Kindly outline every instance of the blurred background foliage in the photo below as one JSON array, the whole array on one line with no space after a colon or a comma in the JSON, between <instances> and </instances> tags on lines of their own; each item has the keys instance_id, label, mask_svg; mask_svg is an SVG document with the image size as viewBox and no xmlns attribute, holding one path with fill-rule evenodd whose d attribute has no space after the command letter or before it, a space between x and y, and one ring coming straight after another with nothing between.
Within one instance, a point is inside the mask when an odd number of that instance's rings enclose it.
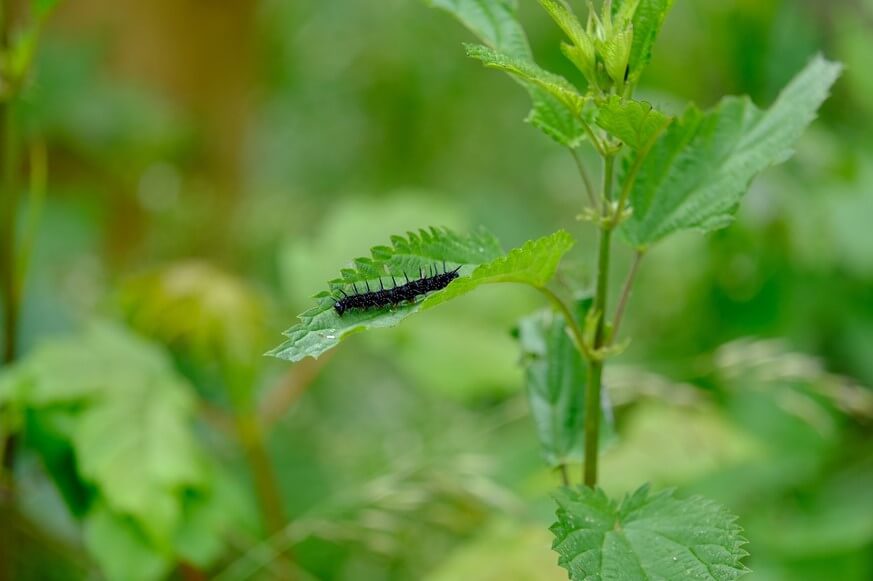
<instances>
[{"instance_id":1,"label":"blurred background foliage","mask_svg":"<svg viewBox=\"0 0 873 581\"><path fill-rule=\"evenodd\" d=\"M141 579L534 580L565 578L549 548L552 506L547 494L560 480L543 467L525 400L519 348L509 331L542 301L524 288L485 289L394 329L352 338L329 356L292 366L261 357L337 269L393 233L434 224L465 230L483 223L509 247L564 226L581 239L561 276L567 284L589 283L592 236L574 219L583 198L570 156L522 122L526 95L461 55L465 32L448 17L412 0L205 3L200 0L160 0L139 3L85 0L62 4L42 36L32 75L15 107L23 141L47 152L47 192L24 295L19 363L2 371L3 423L17 432L14 505L2 514L5 569L18 579ZM734 226L710 236L678 235L652 253L642 270L625 329L634 341L607 378L617 434L603 456L603 486L616 495L647 481L717 498L739 514L750 541L752 580L871 580L873 573L873 394L873 189L873 3L869 0L683 0L676 2L641 86L642 96L672 111L687 99L707 107L724 93L746 93L765 105L816 50L847 64L846 73L792 160L757 179ZM558 49L558 33L535 2L521 1L521 14L541 65L575 78Z\"/></svg>"}]
</instances>

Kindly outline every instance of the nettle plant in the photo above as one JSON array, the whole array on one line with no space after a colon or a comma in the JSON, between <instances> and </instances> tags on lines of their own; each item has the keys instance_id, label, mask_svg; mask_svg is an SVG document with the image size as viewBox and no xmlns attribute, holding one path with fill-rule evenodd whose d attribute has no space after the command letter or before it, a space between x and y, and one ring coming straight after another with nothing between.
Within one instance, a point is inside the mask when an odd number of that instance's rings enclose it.
<instances>
[{"instance_id":1,"label":"nettle plant","mask_svg":"<svg viewBox=\"0 0 873 581\"><path fill-rule=\"evenodd\" d=\"M788 158L797 139L812 120L840 72L840 66L817 56L793 79L768 110L758 109L747 97L728 97L708 111L690 104L676 117L632 97L672 0L605 0L599 10L589 1L585 26L563 0L538 0L567 38L560 48L586 79L585 90L536 65L512 0L430 0L431 5L450 12L484 43L466 45L466 53L491 68L507 72L529 93L533 105L527 121L573 153L580 169L583 208L580 217L599 231L594 287L586 298L564 296L549 286L563 257L575 243L572 235L561 230L504 253L495 238L483 230L466 236L436 227L391 238L391 245L373 247L370 258L359 258L315 298L318 304L300 316L301 322L286 332L288 340L270 353L291 362L323 353L354 332L395 325L416 312L429 309L491 283L518 283L534 287L547 299L550 307L519 322L518 333L524 356L531 410L546 461L560 473L565 485L554 494L558 505L554 546L571 579L733 579L744 574L745 541L735 517L717 503L701 498L678 498L671 490L652 494L647 485L617 501L597 488L599 439L603 428L602 380L605 363L624 349L618 331L641 258L655 245L679 230L711 231L729 225L752 179L761 171ZM635 256L615 305L609 286L612 246L618 239L629 245ZM591 147L603 161L598 188L578 152L583 147ZM568 465L582 462L581 484L575 485Z\"/></svg>"}]
</instances>

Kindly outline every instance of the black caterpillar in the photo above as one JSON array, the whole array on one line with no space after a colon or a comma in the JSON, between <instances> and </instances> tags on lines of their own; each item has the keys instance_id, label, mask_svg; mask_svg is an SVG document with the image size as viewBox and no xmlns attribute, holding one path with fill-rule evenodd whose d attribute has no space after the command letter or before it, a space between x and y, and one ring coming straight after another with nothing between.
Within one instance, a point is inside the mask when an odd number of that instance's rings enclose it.
<instances>
[{"instance_id":1,"label":"black caterpillar","mask_svg":"<svg viewBox=\"0 0 873 581\"><path fill-rule=\"evenodd\" d=\"M367 292L359 292L356 284L352 284L356 294L350 295L346 294L342 289L337 289L344 297L336 301L333 307L339 316L350 310L360 310L377 309L413 301L419 296L444 288L452 281L458 277L459 265L456 269L447 271L443 263L443 272L439 272L435 267L427 277L419 267L419 278L410 281L408 276L404 273L405 283L398 286L394 276L390 277L394 283L394 288L385 289L380 277L380 290L374 291L369 288L369 283L365 281Z\"/></svg>"}]
</instances>

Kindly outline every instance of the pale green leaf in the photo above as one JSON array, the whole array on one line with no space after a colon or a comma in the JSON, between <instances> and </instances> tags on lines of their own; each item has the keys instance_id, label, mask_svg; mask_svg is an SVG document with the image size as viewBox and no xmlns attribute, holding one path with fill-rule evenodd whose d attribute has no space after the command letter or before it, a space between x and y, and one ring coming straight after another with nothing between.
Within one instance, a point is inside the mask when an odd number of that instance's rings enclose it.
<instances>
[{"instance_id":1,"label":"pale green leaf","mask_svg":"<svg viewBox=\"0 0 873 581\"><path fill-rule=\"evenodd\" d=\"M511 57L484 46L467 44L465 46L468 56L481 61L486 67L504 71L524 82L533 84L544 90L560 102L575 115L580 115L585 102L584 98L569 81L562 77L542 69L532 62Z\"/></svg>"},{"instance_id":2,"label":"pale green leaf","mask_svg":"<svg viewBox=\"0 0 873 581\"><path fill-rule=\"evenodd\" d=\"M405 237L393 236L390 245L373 247L370 258L360 258L354 261L354 267L342 270L342 278L330 281L328 290L315 295L318 304L300 315L301 322L283 333L289 338L267 354L286 360L297 361L306 357L317 357L352 334L368 329L394 326L421 308L422 301L397 306L361 311L349 311L340 317L333 307L340 290L347 293L364 290L368 284L377 289L380 284L390 286L394 284L393 277L402 283L406 274L410 279L433 268L443 270L443 261L447 270L461 267L459 273L462 277L474 267L494 259L502 254L499 244L491 234L483 231L467 236L462 236L445 229L432 229L409 234ZM446 293L446 289L436 292L434 296Z\"/></svg>"},{"instance_id":3,"label":"pale green leaf","mask_svg":"<svg viewBox=\"0 0 873 581\"><path fill-rule=\"evenodd\" d=\"M422 304L422 309L427 309L467 293L484 284L507 283L520 283L543 288L554 275L561 259L574 244L573 238L563 229L551 235L528 242L505 255L479 266L468 276L461 277L449 284L444 291L429 296Z\"/></svg>"},{"instance_id":4,"label":"pale green leaf","mask_svg":"<svg viewBox=\"0 0 873 581\"><path fill-rule=\"evenodd\" d=\"M95 488L113 512L130 516L156 544L168 543L179 520L182 493L186 487L195 488L203 483L203 461L192 434L194 403L190 387L177 375L169 358L155 346L139 339L118 328L106 325L94 325L80 335L48 342L34 351L8 373L16 406L40 418L49 418L59 410L66 410L65 434L71 439L79 478Z\"/></svg>"},{"instance_id":5,"label":"pale green leaf","mask_svg":"<svg viewBox=\"0 0 873 581\"><path fill-rule=\"evenodd\" d=\"M608 579L627 581L690 579L705 581L729 581L744 575L747 571L741 561L748 553L741 547L746 543L735 517L715 502L699 497L678 500L670 490L651 495L646 485L619 502L609 499L602 491L581 486L573 489L565 488L554 495L558 505L557 522L550 528L555 536L553 547L559 555L559 565L566 568L572 581Z\"/></svg>"},{"instance_id":6,"label":"pale green leaf","mask_svg":"<svg viewBox=\"0 0 873 581\"><path fill-rule=\"evenodd\" d=\"M637 4L632 16L633 34L633 41L628 62L628 78L630 83L636 83L643 71L651 60L652 49L665 18L672 5L673 0L624 0L613 4L613 11L617 14L626 11L633 7L625 5Z\"/></svg>"},{"instance_id":7,"label":"pale green leaf","mask_svg":"<svg viewBox=\"0 0 873 581\"><path fill-rule=\"evenodd\" d=\"M526 35L515 15L516 3L508 0L426 0L431 6L445 10L456 18L480 39L485 45L507 57L535 65L533 57ZM537 84L519 80L530 95L533 106L526 120L562 145L575 148L581 144L584 138L584 130L580 122L563 103Z\"/></svg>"},{"instance_id":8,"label":"pale green leaf","mask_svg":"<svg viewBox=\"0 0 873 581\"><path fill-rule=\"evenodd\" d=\"M180 491L187 486L195 486L201 483L202 460L199 456L191 432L190 420L193 413L193 402L182 385L167 378L143 375L138 386L130 385L130 392L121 397L108 398L83 415L73 435L73 442L79 470L83 478L98 485L108 504L116 511L135 516L146 531L158 541L171 536L180 519Z\"/></svg>"},{"instance_id":9,"label":"pale green leaf","mask_svg":"<svg viewBox=\"0 0 873 581\"><path fill-rule=\"evenodd\" d=\"M615 33L605 41L598 43L599 52L608 75L616 83L622 83L624 80L629 61L633 38L633 28L629 28Z\"/></svg>"},{"instance_id":10,"label":"pale green leaf","mask_svg":"<svg viewBox=\"0 0 873 581\"><path fill-rule=\"evenodd\" d=\"M770 109L761 112L746 98L727 97L714 110L704 113L692 106L664 132L643 162L631 193L633 212L623 229L628 239L637 247L645 247L678 230L696 228L706 231L725 226L731 222L737 206L753 178L763 170L790 157L793 145L816 115L816 111L828 95L830 87L839 75L841 66L817 56L783 91Z\"/></svg>"},{"instance_id":11,"label":"pale green leaf","mask_svg":"<svg viewBox=\"0 0 873 581\"><path fill-rule=\"evenodd\" d=\"M655 109L649 103L613 96L608 99L597 103L598 112L596 119L597 125L633 149L645 148L670 124L671 118Z\"/></svg>"},{"instance_id":12,"label":"pale green leaf","mask_svg":"<svg viewBox=\"0 0 873 581\"><path fill-rule=\"evenodd\" d=\"M150 581L164 579L172 568L174 560L171 553L157 549L153 546L132 520L114 512L103 504L98 504L84 521L84 539L86 547L97 563L106 579L110 581Z\"/></svg>"}]
</instances>

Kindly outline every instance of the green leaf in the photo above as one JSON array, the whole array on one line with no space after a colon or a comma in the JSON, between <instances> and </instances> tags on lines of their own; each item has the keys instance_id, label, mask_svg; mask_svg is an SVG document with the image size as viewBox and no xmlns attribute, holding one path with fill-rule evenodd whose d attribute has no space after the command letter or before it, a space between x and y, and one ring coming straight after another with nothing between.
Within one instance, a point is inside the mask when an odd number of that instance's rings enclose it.
<instances>
[{"instance_id":1,"label":"green leaf","mask_svg":"<svg viewBox=\"0 0 873 581\"><path fill-rule=\"evenodd\" d=\"M818 56L783 90L770 109L761 112L746 98L727 97L714 110L704 113L692 106L665 131L642 163L630 196L634 213L623 227L624 234L637 247L645 247L678 230L696 228L706 231L726 226L732 221L737 206L753 178L765 169L791 157L793 144L816 116L816 111L829 94L829 89L839 75L841 67Z\"/></svg>"},{"instance_id":2,"label":"green leaf","mask_svg":"<svg viewBox=\"0 0 873 581\"><path fill-rule=\"evenodd\" d=\"M584 105L585 100L570 82L559 75L551 73L540 68L531 61L526 61L508 56L481 45L466 44L465 46L468 56L480 60L486 67L504 71L526 83L530 83L539 87L557 99L575 115L579 115Z\"/></svg>"},{"instance_id":3,"label":"green leaf","mask_svg":"<svg viewBox=\"0 0 873 581\"><path fill-rule=\"evenodd\" d=\"M525 33L515 16L517 3L509 0L426 0L430 6L441 9L451 14L488 46L511 57L532 60L532 53Z\"/></svg>"},{"instance_id":4,"label":"green leaf","mask_svg":"<svg viewBox=\"0 0 873 581\"><path fill-rule=\"evenodd\" d=\"M393 284L391 277L418 276L419 269L426 270L445 262L447 268L461 267L460 275L470 271L470 267L490 261L502 254L499 244L493 235L483 231L464 237L445 229L432 229L408 233L406 237L395 236L391 238L391 246L376 246L371 251L371 258L360 258L354 261L354 268L344 269L341 278L329 281L329 290L315 295L317 305L298 316L301 322L285 332L288 340L266 354L287 360L297 361L306 357L318 357L352 334L368 329L394 326L421 308L422 301L390 308L346 312L341 318L334 310L335 297L339 291L352 292L356 284L359 290L365 285ZM434 296L447 292L441 289Z\"/></svg>"},{"instance_id":5,"label":"green leaf","mask_svg":"<svg viewBox=\"0 0 873 581\"><path fill-rule=\"evenodd\" d=\"M196 446L191 429L194 407L191 389L174 371L172 362L162 351L118 328L106 325L94 325L78 336L52 341L37 349L10 371L6 381L11 381L15 405L49 421L64 409L63 435L71 441L78 475L85 483L94 487L112 511L132 517L157 545L169 543L180 517L182 493L186 487L195 488L203 483L203 460Z\"/></svg>"},{"instance_id":6,"label":"green leaf","mask_svg":"<svg viewBox=\"0 0 873 581\"><path fill-rule=\"evenodd\" d=\"M84 529L85 546L95 558L103 573L109 581L149 581L163 579L169 573L173 563L172 554L155 549L133 521L114 512L104 505L100 503L86 519Z\"/></svg>"},{"instance_id":7,"label":"green leaf","mask_svg":"<svg viewBox=\"0 0 873 581\"><path fill-rule=\"evenodd\" d=\"M158 542L170 538L180 519L180 491L187 486L195 486L201 483L202 460L198 454L191 433L190 419L193 414L193 400L181 385L166 378L144 375L140 384L127 386L131 390L122 397L108 398L83 415L73 437L79 470L84 478L98 485L108 504L118 512L134 515L148 533Z\"/></svg>"},{"instance_id":8,"label":"green leaf","mask_svg":"<svg viewBox=\"0 0 873 581\"><path fill-rule=\"evenodd\" d=\"M587 367L567 332L565 318L549 308L524 319L519 322L518 333L526 374L527 392L531 413L546 462L553 467L582 461L584 445L583 433L586 380Z\"/></svg>"},{"instance_id":9,"label":"green leaf","mask_svg":"<svg viewBox=\"0 0 873 581\"><path fill-rule=\"evenodd\" d=\"M670 122L671 118L655 109L649 103L612 96L608 99L597 103L598 109L596 120L597 125L633 149L639 149L644 148L664 130Z\"/></svg>"},{"instance_id":10,"label":"green leaf","mask_svg":"<svg viewBox=\"0 0 873 581\"><path fill-rule=\"evenodd\" d=\"M486 45L498 53L536 67L528 41L524 31L515 16L516 3L508 0L427 0L431 6L442 9L451 14L472 32ZM530 95L533 106L526 120L562 145L574 148L579 146L584 138L584 130L580 122L563 103L537 84L532 82L519 80Z\"/></svg>"},{"instance_id":11,"label":"green leaf","mask_svg":"<svg viewBox=\"0 0 873 581\"><path fill-rule=\"evenodd\" d=\"M625 0L613 4L613 12L617 14L624 8L629 9L626 5L638 3L632 17L633 33L633 38L628 65L628 79L631 84L635 84L651 59L652 49L665 18L672 5L673 0Z\"/></svg>"},{"instance_id":12,"label":"green leaf","mask_svg":"<svg viewBox=\"0 0 873 581\"><path fill-rule=\"evenodd\" d=\"M585 487L565 488L554 495L558 505L557 522L550 528L555 536L553 547L559 554L559 565L567 569L571 580L619 579L623 581L658 579L686 579L726 581L738 578L747 572L740 560L748 554L742 547L746 543L735 517L715 502L699 497L676 499L671 490L650 495L647 484L619 502L610 499L599 489L595 490Z\"/></svg>"},{"instance_id":13,"label":"green leaf","mask_svg":"<svg viewBox=\"0 0 873 581\"><path fill-rule=\"evenodd\" d=\"M565 0L539 0L540 5L545 9L552 19L564 33L571 42L577 46L584 43L587 38L585 30L575 14Z\"/></svg>"},{"instance_id":14,"label":"green leaf","mask_svg":"<svg viewBox=\"0 0 873 581\"><path fill-rule=\"evenodd\" d=\"M422 309L427 309L467 293L484 284L505 283L520 283L543 288L553 276L562 257L574 244L573 238L563 229L551 235L535 240L526 242L523 246L512 250L506 255L479 266L468 276L461 277L452 282L444 291L429 296L422 304Z\"/></svg>"}]
</instances>

